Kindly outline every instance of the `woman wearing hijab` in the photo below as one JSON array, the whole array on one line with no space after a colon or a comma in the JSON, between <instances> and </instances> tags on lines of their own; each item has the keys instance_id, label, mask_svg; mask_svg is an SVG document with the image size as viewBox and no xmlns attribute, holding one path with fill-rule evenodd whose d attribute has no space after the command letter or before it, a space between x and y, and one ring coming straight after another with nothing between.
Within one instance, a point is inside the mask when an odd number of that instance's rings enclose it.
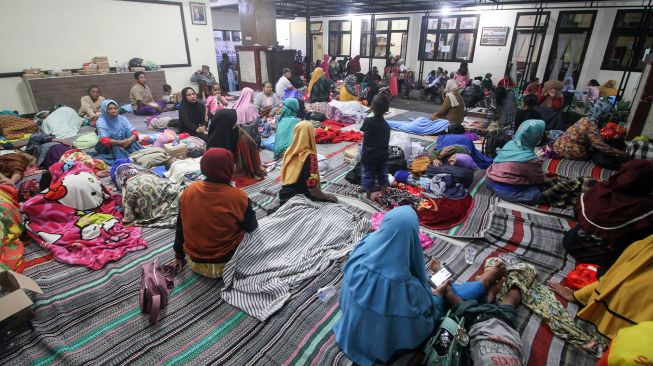
<instances>
[{"instance_id":1,"label":"woman wearing hijab","mask_svg":"<svg viewBox=\"0 0 653 366\"><path fill-rule=\"evenodd\" d=\"M106 99L102 104L101 110L102 114L98 120L96 125L99 141L96 146L97 158L102 160L109 164L113 163L115 160L128 158L130 154L143 148L139 141L138 134L127 118L119 114L119 107L117 103L110 99Z\"/></svg>"},{"instance_id":2,"label":"woman wearing hijab","mask_svg":"<svg viewBox=\"0 0 653 366\"><path fill-rule=\"evenodd\" d=\"M347 65L347 74L350 75L355 74L361 72L360 57L361 56L357 55L352 59L351 59Z\"/></svg>"},{"instance_id":3,"label":"woman wearing hijab","mask_svg":"<svg viewBox=\"0 0 653 366\"><path fill-rule=\"evenodd\" d=\"M287 98L284 102L281 113L275 136L274 149L274 159L280 159L291 144L293 140L293 132L295 125L301 121L297 116L300 106L298 100L294 98Z\"/></svg>"},{"instance_id":4,"label":"woman wearing hijab","mask_svg":"<svg viewBox=\"0 0 653 366\"><path fill-rule=\"evenodd\" d=\"M570 76L568 77L566 77L563 81L563 87L561 91L564 93L565 92L573 93L575 91L574 82L573 78Z\"/></svg>"},{"instance_id":5,"label":"woman wearing hijab","mask_svg":"<svg viewBox=\"0 0 653 366\"><path fill-rule=\"evenodd\" d=\"M241 90L240 96L234 107L237 113L237 124L253 139L257 146L260 146L261 139L257 121L260 113L252 103L254 96L254 91L250 88L246 87Z\"/></svg>"},{"instance_id":6,"label":"woman wearing hijab","mask_svg":"<svg viewBox=\"0 0 653 366\"><path fill-rule=\"evenodd\" d=\"M492 79L492 74L490 73L486 73L482 81L482 88L485 90L491 91L494 89L494 85Z\"/></svg>"},{"instance_id":7,"label":"woman wearing hijab","mask_svg":"<svg viewBox=\"0 0 653 366\"><path fill-rule=\"evenodd\" d=\"M559 111L563 108L564 104L564 97L561 90L563 89L564 85L563 83L557 80L550 80L545 82L542 89L542 93L538 96L541 106L547 107Z\"/></svg>"},{"instance_id":8,"label":"woman wearing hijab","mask_svg":"<svg viewBox=\"0 0 653 366\"><path fill-rule=\"evenodd\" d=\"M281 181L282 187L279 193L280 204L283 204L296 195L303 194L308 198L315 201L337 202L337 198L334 195L325 193L321 190L314 128L310 122L304 121L299 123L294 127L292 143L285 152L283 162L283 167L281 171Z\"/></svg>"},{"instance_id":9,"label":"woman wearing hijab","mask_svg":"<svg viewBox=\"0 0 653 366\"><path fill-rule=\"evenodd\" d=\"M313 73L310 81L308 87L307 92L310 96L309 103L323 103L329 101L330 91L330 85L328 79L323 68L316 68Z\"/></svg>"},{"instance_id":10,"label":"woman wearing hijab","mask_svg":"<svg viewBox=\"0 0 653 366\"><path fill-rule=\"evenodd\" d=\"M343 85L340 89L340 93L339 100L344 102L349 101L359 101L359 95L356 89L357 79L354 74L349 74L344 80Z\"/></svg>"},{"instance_id":11,"label":"woman wearing hijab","mask_svg":"<svg viewBox=\"0 0 653 366\"><path fill-rule=\"evenodd\" d=\"M230 185L234 172L234 158L231 152L222 148L211 148L203 155L200 162L201 171L207 180L193 182L184 191L181 198L176 228L175 241L173 247L175 254L175 266L178 270L182 268L187 259L191 270L206 277L221 278L225 264L233 255L246 233L254 231L258 226L257 219L250 200L244 191Z\"/></svg>"},{"instance_id":12,"label":"woman wearing hijab","mask_svg":"<svg viewBox=\"0 0 653 366\"><path fill-rule=\"evenodd\" d=\"M181 104L178 112L179 116L179 133L186 133L199 138L205 141L207 140L207 133L206 108L203 103L198 102L197 95L194 89L190 87L186 87L181 91L182 99Z\"/></svg>"},{"instance_id":13,"label":"woman wearing hijab","mask_svg":"<svg viewBox=\"0 0 653 366\"><path fill-rule=\"evenodd\" d=\"M383 363L389 361L396 352L416 349L431 336L446 310L442 294L448 290L449 282L445 281L439 288L433 289L429 283L424 262L424 256L419 239L419 226L417 214L410 206L400 206L388 212L380 223L378 230L364 237L353 250L345 267L340 294L340 307L342 315L333 328L338 345L350 360L361 366L373 366L377 360ZM452 290L463 299L479 299L485 296L486 290L503 275L501 267L497 266L483 274L480 280L452 286Z\"/></svg>"},{"instance_id":14,"label":"woman wearing hijab","mask_svg":"<svg viewBox=\"0 0 653 366\"><path fill-rule=\"evenodd\" d=\"M438 112L432 115L432 120L441 119L447 119L451 125L461 124L463 121L465 113L465 106L463 98L459 93L458 83L452 79L447 81L445 89L446 96Z\"/></svg>"},{"instance_id":15,"label":"woman wearing hijab","mask_svg":"<svg viewBox=\"0 0 653 366\"><path fill-rule=\"evenodd\" d=\"M549 288L567 301L576 303L583 306L575 316L593 324L601 334L611 339L615 337L619 330L649 321L653 318L653 293L651 289L653 277L653 235L629 245L607 272L596 281L576 291L570 289L554 282L548 282ZM650 350L650 335L646 339L646 341ZM618 363L631 365L639 363L635 361L631 363Z\"/></svg>"},{"instance_id":16,"label":"woman wearing hijab","mask_svg":"<svg viewBox=\"0 0 653 366\"><path fill-rule=\"evenodd\" d=\"M626 153L609 145L604 141L599 132L602 125L609 118L612 107L611 103L605 99L600 99L592 108L587 117L584 117L571 126L553 143L552 148L555 153L562 159L580 160L589 160L593 155L598 153L610 156L623 157Z\"/></svg>"},{"instance_id":17,"label":"woman wearing hijab","mask_svg":"<svg viewBox=\"0 0 653 366\"><path fill-rule=\"evenodd\" d=\"M581 196L575 209L579 224L565 234L563 244L567 250L578 262L595 264L599 266L598 276L603 275L612 265L627 246L634 242L645 238L653 233L653 173L653 161L641 160L633 160L623 164L617 173L610 177L608 181L599 183Z\"/></svg>"},{"instance_id":18,"label":"woman wearing hijab","mask_svg":"<svg viewBox=\"0 0 653 366\"><path fill-rule=\"evenodd\" d=\"M543 161L535 155L534 148L543 140L546 123L542 120L526 120L519 128L515 134L513 140L509 141L500 151L493 163L486 171L486 185L501 198L507 201L528 204L539 204L544 200L539 186L545 183L547 179L542 166Z\"/></svg>"},{"instance_id":19,"label":"woman wearing hijab","mask_svg":"<svg viewBox=\"0 0 653 366\"><path fill-rule=\"evenodd\" d=\"M259 151L255 143L250 136L237 125L237 112L233 109L224 109L216 112L210 126L207 144L207 149L216 148L221 148L229 150L232 154L236 164L235 173L236 182L238 186L243 186L252 184L262 179L267 174L261 166Z\"/></svg>"},{"instance_id":20,"label":"woman wearing hijab","mask_svg":"<svg viewBox=\"0 0 653 366\"><path fill-rule=\"evenodd\" d=\"M444 161L448 161L449 157L454 154L464 154L469 155L480 169L485 169L492 164L493 160L479 152L475 147L474 143L468 137L464 135L464 129L461 125L449 126L448 134L440 136L437 139L435 149L429 153L429 157L432 161L432 164L437 167L441 166Z\"/></svg>"},{"instance_id":21,"label":"woman wearing hijab","mask_svg":"<svg viewBox=\"0 0 653 366\"><path fill-rule=\"evenodd\" d=\"M617 96L618 94L618 90L616 87L616 81L614 80L609 80L609 81L599 88L599 97L604 97Z\"/></svg>"}]
</instances>

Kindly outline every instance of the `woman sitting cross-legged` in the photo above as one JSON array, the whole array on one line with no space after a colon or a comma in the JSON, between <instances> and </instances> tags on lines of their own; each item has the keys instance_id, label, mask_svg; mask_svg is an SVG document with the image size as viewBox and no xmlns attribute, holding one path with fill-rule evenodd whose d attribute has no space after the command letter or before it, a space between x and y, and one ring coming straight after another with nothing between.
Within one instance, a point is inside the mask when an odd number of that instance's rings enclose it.
<instances>
[{"instance_id":1,"label":"woman sitting cross-legged","mask_svg":"<svg viewBox=\"0 0 653 366\"><path fill-rule=\"evenodd\" d=\"M283 161L283 167L281 171L281 181L282 187L279 193L280 204L283 204L296 195L303 194L311 200L317 201L338 202L335 195L325 193L321 190L314 128L310 122L304 121L297 124L293 131L293 138L292 143L285 153Z\"/></svg>"},{"instance_id":2,"label":"woman sitting cross-legged","mask_svg":"<svg viewBox=\"0 0 653 366\"><path fill-rule=\"evenodd\" d=\"M236 172L235 170L236 183L240 186L252 184L256 181L261 180L265 177L266 172L261 165L260 156L258 149L254 141L237 123L237 112L233 109L223 109L217 111L211 123L208 136L207 148L223 148L228 150L233 154L236 164Z\"/></svg>"},{"instance_id":3,"label":"woman sitting cross-legged","mask_svg":"<svg viewBox=\"0 0 653 366\"><path fill-rule=\"evenodd\" d=\"M364 237L353 250L345 267L340 296L340 307L342 315L333 328L337 344L351 360L362 366L374 365L375 361L387 362L393 355L420 347L433 333L446 311L442 296L449 284L447 280L435 290L429 283L424 263L424 255L420 244L418 216L410 206L402 206L389 211L383 219L377 231ZM481 276L481 280L453 286L452 291L465 300L485 298L489 288L495 285L505 273L505 267L498 264Z\"/></svg>"},{"instance_id":4,"label":"woman sitting cross-legged","mask_svg":"<svg viewBox=\"0 0 653 366\"><path fill-rule=\"evenodd\" d=\"M293 138L293 132L294 128L300 121L298 114L300 109L300 105L298 100L294 98L287 98L283 103L279 122L276 129L274 145L274 159L278 159L282 158L286 150L292 142Z\"/></svg>"},{"instance_id":5,"label":"woman sitting cross-legged","mask_svg":"<svg viewBox=\"0 0 653 366\"><path fill-rule=\"evenodd\" d=\"M179 116L179 133L186 133L199 138L205 141L208 139L207 131L208 131L206 118L207 118L205 105L198 101L197 95L193 88L187 87L182 90L182 101L178 112Z\"/></svg>"},{"instance_id":6,"label":"woman sitting cross-legged","mask_svg":"<svg viewBox=\"0 0 653 366\"><path fill-rule=\"evenodd\" d=\"M130 154L144 148L139 141L138 134L127 118L119 114L119 106L115 101L108 99L102 102L101 110L102 114L98 120L96 125L99 141L96 146L97 158L111 164L116 160L128 158Z\"/></svg>"},{"instance_id":7,"label":"woman sitting cross-legged","mask_svg":"<svg viewBox=\"0 0 653 366\"><path fill-rule=\"evenodd\" d=\"M238 188L231 186L234 170L234 157L227 149L214 148L208 150L202 157L200 162L202 174L206 176L206 180L193 182L182 193L176 227L176 235L174 244L175 266L180 271L187 258L191 269L201 275L213 278L221 278L225 264L232 257L246 232L252 232L259 226L248 195Z\"/></svg>"},{"instance_id":8,"label":"woman sitting cross-legged","mask_svg":"<svg viewBox=\"0 0 653 366\"><path fill-rule=\"evenodd\" d=\"M545 122L541 120L528 120L523 122L512 139L502 148L492 164L486 171L486 186L497 194L499 198L512 202L533 205L547 203L555 207L572 209L581 193L590 188L596 181L592 179L583 177L577 178L547 178L543 169L543 161L537 157L534 151L535 147L543 141L545 134Z\"/></svg>"}]
</instances>

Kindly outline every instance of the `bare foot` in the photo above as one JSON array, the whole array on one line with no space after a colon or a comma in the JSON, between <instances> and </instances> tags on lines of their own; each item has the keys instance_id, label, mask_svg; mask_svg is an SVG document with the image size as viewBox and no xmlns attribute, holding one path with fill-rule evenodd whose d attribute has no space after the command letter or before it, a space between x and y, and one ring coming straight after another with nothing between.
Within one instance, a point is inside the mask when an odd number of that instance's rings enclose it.
<instances>
[{"instance_id":1,"label":"bare foot","mask_svg":"<svg viewBox=\"0 0 653 366\"><path fill-rule=\"evenodd\" d=\"M504 263L499 260L495 265L490 268L485 270L485 272L481 275L479 279L484 285L488 289L497 282L500 278L505 276L507 270Z\"/></svg>"},{"instance_id":2,"label":"bare foot","mask_svg":"<svg viewBox=\"0 0 653 366\"><path fill-rule=\"evenodd\" d=\"M575 302L576 301L573 295L574 291L571 289L567 287L561 285L561 284L550 281L547 282L547 287L552 291L560 296L564 299L571 302Z\"/></svg>"},{"instance_id":3,"label":"bare foot","mask_svg":"<svg viewBox=\"0 0 653 366\"><path fill-rule=\"evenodd\" d=\"M434 272L434 273L439 271L442 268L441 263L438 258L433 258L428 262L428 266L430 270Z\"/></svg>"},{"instance_id":4,"label":"bare foot","mask_svg":"<svg viewBox=\"0 0 653 366\"><path fill-rule=\"evenodd\" d=\"M489 303L493 303L496 301L496 297L498 293L501 289L506 280L506 276L502 277L487 289L487 302Z\"/></svg>"}]
</instances>

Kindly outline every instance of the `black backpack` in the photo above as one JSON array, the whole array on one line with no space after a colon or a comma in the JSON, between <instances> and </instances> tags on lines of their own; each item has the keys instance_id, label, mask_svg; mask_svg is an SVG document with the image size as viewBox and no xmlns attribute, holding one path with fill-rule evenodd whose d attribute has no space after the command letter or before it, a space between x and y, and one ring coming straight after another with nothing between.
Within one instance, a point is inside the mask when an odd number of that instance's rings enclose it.
<instances>
[{"instance_id":1,"label":"black backpack","mask_svg":"<svg viewBox=\"0 0 653 366\"><path fill-rule=\"evenodd\" d=\"M508 142L513 138L507 134L505 128L498 128L500 129L490 130L486 136L484 141L482 145L482 153L492 158L496 157L499 149L500 149Z\"/></svg>"}]
</instances>

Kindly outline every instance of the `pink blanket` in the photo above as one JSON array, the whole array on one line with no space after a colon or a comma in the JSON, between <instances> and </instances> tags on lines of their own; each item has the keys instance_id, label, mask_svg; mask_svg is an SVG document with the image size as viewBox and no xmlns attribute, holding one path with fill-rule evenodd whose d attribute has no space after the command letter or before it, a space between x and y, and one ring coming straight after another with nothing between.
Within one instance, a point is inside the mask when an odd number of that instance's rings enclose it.
<instances>
[{"instance_id":1,"label":"pink blanket","mask_svg":"<svg viewBox=\"0 0 653 366\"><path fill-rule=\"evenodd\" d=\"M128 252L146 248L147 244L141 237L141 229L134 227L124 227L122 223L122 215L117 209L120 196L112 196L88 167L80 163L63 163L59 162L50 168L53 178L50 188L25 202L21 208L26 229L28 233L38 244L52 252L55 259L65 263L86 266L94 270L101 269L106 263L120 259Z\"/></svg>"}]
</instances>

